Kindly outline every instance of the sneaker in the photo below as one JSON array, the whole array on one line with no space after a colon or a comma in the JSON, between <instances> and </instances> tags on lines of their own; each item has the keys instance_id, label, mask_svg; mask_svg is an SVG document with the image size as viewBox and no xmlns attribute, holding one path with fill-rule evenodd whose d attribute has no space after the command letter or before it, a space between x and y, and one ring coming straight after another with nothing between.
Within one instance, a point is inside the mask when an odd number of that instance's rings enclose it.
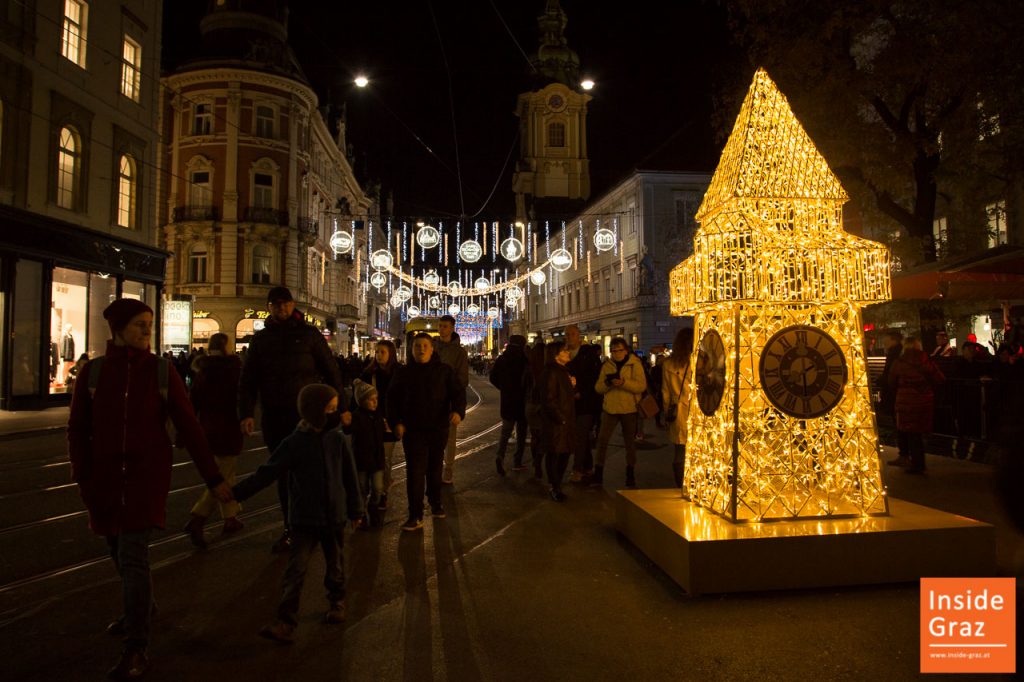
<instances>
[{"instance_id":1,"label":"sneaker","mask_svg":"<svg viewBox=\"0 0 1024 682\"><path fill-rule=\"evenodd\" d=\"M378 505L378 510L383 511L387 511L388 493L382 493L379 500Z\"/></svg>"},{"instance_id":2,"label":"sneaker","mask_svg":"<svg viewBox=\"0 0 1024 682\"><path fill-rule=\"evenodd\" d=\"M506 474L503 464L503 459L499 457L495 459L495 465L498 476L504 477Z\"/></svg>"},{"instance_id":3,"label":"sneaker","mask_svg":"<svg viewBox=\"0 0 1024 682\"><path fill-rule=\"evenodd\" d=\"M345 622L346 616L345 603L343 601L336 604L331 605L325 616L324 622L327 624L340 624Z\"/></svg>"},{"instance_id":4,"label":"sneaker","mask_svg":"<svg viewBox=\"0 0 1024 682\"><path fill-rule=\"evenodd\" d=\"M193 514L191 518L182 531L188 535L191 542L194 546L200 549L205 549L207 546L203 532L203 528L205 521L205 517L200 516Z\"/></svg>"},{"instance_id":5,"label":"sneaker","mask_svg":"<svg viewBox=\"0 0 1024 682\"><path fill-rule=\"evenodd\" d=\"M295 626L281 621L275 621L275 622L262 628L259 632L259 636L281 643L289 644L295 642Z\"/></svg>"},{"instance_id":6,"label":"sneaker","mask_svg":"<svg viewBox=\"0 0 1024 682\"><path fill-rule=\"evenodd\" d=\"M887 462L889 465L899 467L905 467L909 466L910 462L909 457L904 456L900 456Z\"/></svg>"},{"instance_id":7,"label":"sneaker","mask_svg":"<svg viewBox=\"0 0 1024 682\"><path fill-rule=\"evenodd\" d=\"M274 544L271 549L272 553L278 554L288 552L291 548L292 544L292 540L288 531L285 531L279 539Z\"/></svg>"},{"instance_id":8,"label":"sneaker","mask_svg":"<svg viewBox=\"0 0 1024 682\"><path fill-rule=\"evenodd\" d=\"M244 524L236 518L232 517L233 518L225 519L222 532L225 535L231 534L239 531L244 528Z\"/></svg>"},{"instance_id":9,"label":"sneaker","mask_svg":"<svg viewBox=\"0 0 1024 682\"><path fill-rule=\"evenodd\" d=\"M437 505L431 507L431 513L433 518L441 519L446 518L446 513L442 505Z\"/></svg>"},{"instance_id":10,"label":"sneaker","mask_svg":"<svg viewBox=\"0 0 1024 682\"><path fill-rule=\"evenodd\" d=\"M144 675L148 668L148 661L144 648L126 647L122 653L118 662L113 668L108 671L108 677L115 680L124 680L139 679Z\"/></svg>"},{"instance_id":11,"label":"sneaker","mask_svg":"<svg viewBox=\"0 0 1024 682\"><path fill-rule=\"evenodd\" d=\"M410 532L422 530L423 526L423 522L422 519L414 518L409 518L401 527L402 531Z\"/></svg>"}]
</instances>

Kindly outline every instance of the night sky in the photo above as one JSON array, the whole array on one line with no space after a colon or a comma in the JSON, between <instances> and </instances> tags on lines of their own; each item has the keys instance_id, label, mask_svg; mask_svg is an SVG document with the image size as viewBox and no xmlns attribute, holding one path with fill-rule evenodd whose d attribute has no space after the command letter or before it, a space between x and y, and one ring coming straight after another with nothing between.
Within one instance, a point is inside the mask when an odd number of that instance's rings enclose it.
<instances>
[{"instance_id":1,"label":"night sky","mask_svg":"<svg viewBox=\"0 0 1024 682\"><path fill-rule=\"evenodd\" d=\"M290 3L290 40L322 103L329 99L348 104L348 141L354 146L356 174L364 186L375 179L394 194L396 216L447 216L463 214L496 220L510 217L514 204L510 178L517 151L504 163L517 135L516 96L536 86L523 51L531 56L538 44L536 17L543 11L545 0L387 0L325 3L311 1ZM644 3L609 3L592 0L561 0L570 20L566 33L569 44L579 54L583 72L596 81L588 119L593 199L635 168L713 171L723 141L717 138L711 122L714 95L724 88L746 88L752 70L727 40L724 14L715 3L702 0L656 0ZM198 38L198 19L206 8L205 0L165 1L165 69L179 62ZM460 201L452 117L454 111L464 198ZM361 90L350 84L356 72L370 76L372 86ZM436 156L413 136L415 132Z\"/></svg>"}]
</instances>

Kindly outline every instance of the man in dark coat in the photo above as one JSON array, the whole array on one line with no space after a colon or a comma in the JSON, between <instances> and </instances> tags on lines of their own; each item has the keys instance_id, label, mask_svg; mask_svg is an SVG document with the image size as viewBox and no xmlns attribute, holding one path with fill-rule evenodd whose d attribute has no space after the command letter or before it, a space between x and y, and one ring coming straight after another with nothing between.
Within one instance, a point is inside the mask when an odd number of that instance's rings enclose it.
<instances>
[{"instance_id":1,"label":"man in dark coat","mask_svg":"<svg viewBox=\"0 0 1024 682\"><path fill-rule=\"evenodd\" d=\"M565 367L576 380L575 389L575 439L573 469L570 480L574 482L581 482L593 468L593 460L591 446L591 435L594 427L596 416L600 414L602 402L594 387L601 369L598 347L583 344L581 334L577 326L571 325L565 329L566 342L565 347L571 359Z\"/></svg>"},{"instance_id":2,"label":"man in dark coat","mask_svg":"<svg viewBox=\"0 0 1024 682\"><path fill-rule=\"evenodd\" d=\"M403 441L407 469L407 496L410 516L402 527L404 531L422 530L424 487L426 481L426 493L435 520L446 516L441 501L441 478L444 453L450 427L458 425L465 415L466 405L466 392L452 368L440 361L435 354L430 334L420 333L415 336L412 344L413 362L403 368L392 382L388 393L388 413L394 421L393 428L397 437Z\"/></svg>"},{"instance_id":3,"label":"man in dark coat","mask_svg":"<svg viewBox=\"0 0 1024 682\"><path fill-rule=\"evenodd\" d=\"M262 435L269 451L273 453L284 438L291 434L300 418L296 406L299 393L303 387L316 383L324 383L342 392L341 378L338 366L322 334L314 327L306 323L301 312L297 310L290 291L284 287L273 287L268 293L268 306L270 313L264 328L256 333L251 341L239 384L238 410L242 432L248 435L253 432L255 424L253 416L258 397L260 402ZM283 515L287 516L288 502L288 486L283 476L278 482L278 492ZM274 546L275 553L289 549L290 540L287 529ZM343 412L341 421L347 424L351 419L350 412Z\"/></svg>"},{"instance_id":4,"label":"man in dark coat","mask_svg":"<svg viewBox=\"0 0 1024 682\"><path fill-rule=\"evenodd\" d=\"M527 365L527 360L524 350L526 339L520 335L514 335L509 338L508 348L496 359L488 380L500 391L500 410L502 426L496 457L496 467L498 475L505 476L504 461L508 444L514 427L517 440L513 468L514 472L526 470L523 461L526 443L527 429L525 407L525 394L522 378Z\"/></svg>"},{"instance_id":5,"label":"man in dark coat","mask_svg":"<svg viewBox=\"0 0 1024 682\"><path fill-rule=\"evenodd\" d=\"M885 350L885 362L882 374L879 379L880 397L878 413L895 421L895 411L896 389L890 380L890 375L894 364L903 353L902 332L891 330L886 333L884 338ZM898 456L888 462L891 466L905 466L910 462L907 438L897 430Z\"/></svg>"},{"instance_id":6,"label":"man in dark coat","mask_svg":"<svg viewBox=\"0 0 1024 682\"><path fill-rule=\"evenodd\" d=\"M115 679L131 679L143 675L149 665L146 656L152 608L152 592L148 548L153 529L165 527L167 499L171 481L173 452L165 424L169 417L203 478L220 502L231 501L231 491L218 471L179 376L168 368L160 369L161 359L149 352L154 312L147 304L133 299L117 299L103 311L112 333L105 355L86 364L74 389L67 432L72 481L77 482L94 533L105 537L123 585L124 615L108 627L108 633L125 635L125 646L121 659L109 675Z\"/></svg>"}]
</instances>

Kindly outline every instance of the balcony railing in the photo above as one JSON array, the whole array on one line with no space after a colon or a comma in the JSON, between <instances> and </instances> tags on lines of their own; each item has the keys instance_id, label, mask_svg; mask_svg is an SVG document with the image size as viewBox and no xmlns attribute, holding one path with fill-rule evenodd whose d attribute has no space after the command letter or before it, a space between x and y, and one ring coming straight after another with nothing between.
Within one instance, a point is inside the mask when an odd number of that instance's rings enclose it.
<instances>
[{"instance_id":1,"label":"balcony railing","mask_svg":"<svg viewBox=\"0 0 1024 682\"><path fill-rule=\"evenodd\" d=\"M289 220L289 215L287 210L281 210L268 207L248 207L245 211L243 220L252 222L286 226Z\"/></svg>"},{"instance_id":2,"label":"balcony railing","mask_svg":"<svg viewBox=\"0 0 1024 682\"><path fill-rule=\"evenodd\" d=\"M297 222L299 231L305 234L317 236L318 232L318 221L315 219L307 217L300 217Z\"/></svg>"},{"instance_id":3,"label":"balcony railing","mask_svg":"<svg viewBox=\"0 0 1024 682\"><path fill-rule=\"evenodd\" d=\"M339 306L339 318L346 321L349 320L356 320L360 318L359 310L355 305L349 304L343 304Z\"/></svg>"},{"instance_id":4,"label":"balcony railing","mask_svg":"<svg viewBox=\"0 0 1024 682\"><path fill-rule=\"evenodd\" d=\"M173 221L176 222L206 220L217 220L217 209L213 206L179 206L174 209L173 214Z\"/></svg>"}]
</instances>

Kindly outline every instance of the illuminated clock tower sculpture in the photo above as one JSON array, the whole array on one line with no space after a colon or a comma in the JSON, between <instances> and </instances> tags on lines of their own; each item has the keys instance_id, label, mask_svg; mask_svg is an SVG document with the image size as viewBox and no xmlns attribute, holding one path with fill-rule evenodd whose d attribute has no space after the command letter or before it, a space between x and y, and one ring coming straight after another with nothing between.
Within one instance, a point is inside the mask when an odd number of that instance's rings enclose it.
<instances>
[{"instance_id":1,"label":"illuminated clock tower sculpture","mask_svg":"<svg viewBox=\"0 0 1024 682\"><path fill-rule=\"evenodd\" d=\"M516 195L516 212L518 220L531 218L530 211L534 199L555 198L584 201L590 197L590 186L586 123L587 105L592 97L580 91L580 68L578 55L568 45L563 33L568 20L558 0L547 0L544 13L537 18L541 44L531 61L539 88L519 95L515 113L519 120L519 156L513 177L513 190Z\"/></svg>"},{"instance_id":2,"label":"illuminated clock tower sculpture","mask_svg":"<svg viewBox=\"0 0 1024 682\"><path fill-rule=\"evenodd\" d=\"M671 272L672 315L694 315L696 347L694 353L685 483L691 502L737 522L883 514L889 509L881 480L879 452L862 339L861 307L890 299L889 253L883 245L845 233L842 227L842 206L849 198L766 72L758 70L696 217L700 224L694 240L694 253Z\"/></svg>"}]
</instances>

